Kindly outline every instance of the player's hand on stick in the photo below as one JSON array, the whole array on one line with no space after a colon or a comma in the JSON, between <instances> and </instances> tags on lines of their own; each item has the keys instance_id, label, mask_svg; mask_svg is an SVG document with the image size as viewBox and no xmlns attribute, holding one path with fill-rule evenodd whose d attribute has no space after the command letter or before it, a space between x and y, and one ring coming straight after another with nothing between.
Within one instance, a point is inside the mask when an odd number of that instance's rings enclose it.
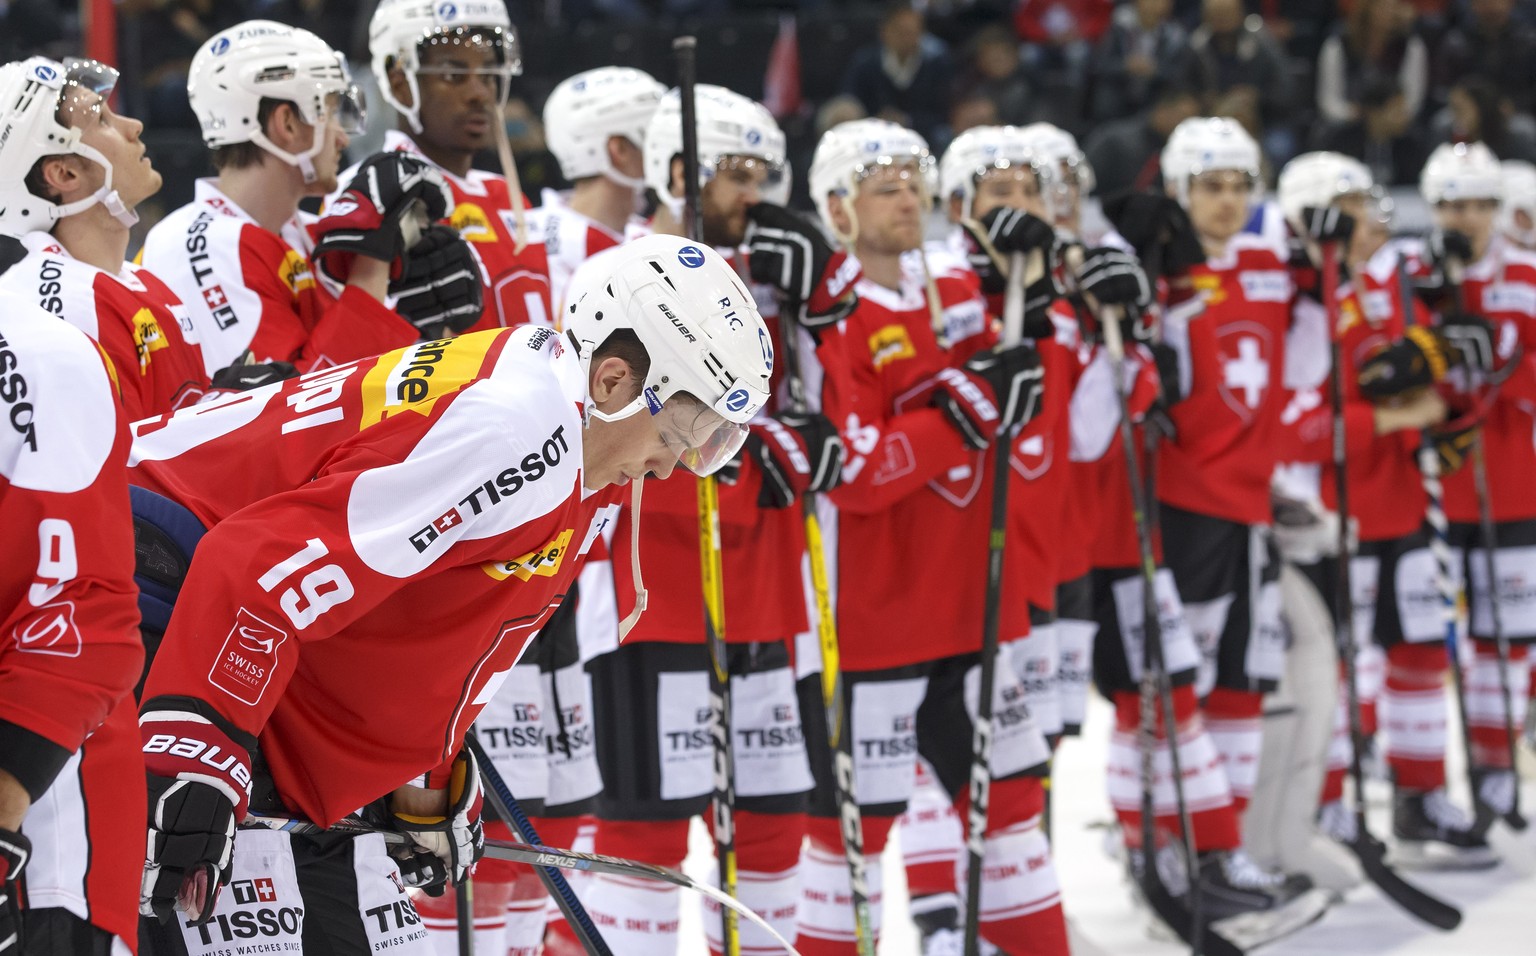
<instances>
[{"instance_id":1,"label":"player's hand on stick","mask_svg":"<svg viewBox=\"0 0 1536 956\"><path fill-rule=\"evenodd\" d=\"M1377 405L1374 410L1374 430L1379 435L1399 431L1417 431L1440 424L1446 419L1447 407L1445 402L1435 390L1425 389L1411 395L1401 403Z\"/></svg>"},{"instance_id":2,"label":"player's hand on stick","mask_svg":"<svg viewBox=\"0 0 1536 956\"><path fill-rule=\"evenodd\" d=\"M396 298L395 311L421 331L423 339L429 340L463 332L475 324L483 312L485 283L480 261L472 246L451 226L439 223L429 226L406 253L402 273L389 283L388 292Z\"/></svg>"},{"instance_id":3,"label":"player's hand on stick","mask_svg":"<svg viewBox=\"0 0 1536 956\"><path fill-rule=\"evenodd\" d=\"M1360 389L1367 397L1377 400L1392 398L1429 386L1443 379L1452 359L1449 343L1437 330L1422 326L1409 326L1402 338L1384 347L1362 363L1357 378Z\"/></svg>"},{"instance_id":4,"label":"player's hand on stick","mask_svg":"<svg viewBox=\"0 0 1536 956\"><path fill-rule=\"evenodd\" d=\"M1142 262L1155 264L1153 279L1178 275L1205 261L1205 255L1187 212L1175 199L1161 193L1135 192L1112 197L1103 203L1104 213L1120 234L1135 251Z\"/></svg>"},{"instance_id":5,"label":"player's hand on stick","mask_svg":"<svg viewBox=\"0 0 1536 956\"><path fill-rule=\"evenodd\" d=\"M481 815L483 798L479 768L472 751L467 748L461 750L442 781L428 779L428 789L409 787L401 788L391 795L391 814L395 829L408 835L420 850L437 857L454 883L461 883L484 851L484 836Z\"/></svg>"},{"instance_id":6,"label":"player's hand on stick","mask_svg":"<svg viewBox=\"0 0 1536 956\"><path fill-rule=\"evenodd\" d=\"M1105 246L1086 249L1075 271L1075 278L1079 289L1100 304L1108 306L1122 306L1138 312L1150 308L1154 301L1152 287L1136 256L1118 248Z\"/></svg>"},{"instance_id":7,"label":"player's hand on stick","mask_svg":"<svg viewBox=\"0 0 1536 956\"><path fill-rule=\"evenodd\" d=\"M744 241L749 250L749 267L752 280L775 287L784 297L787 316L816 335L819 330L835 324L852 312L858 301L855 286L863 271L858 260L847 252L833 247L819 227L799 214L774 204L760 202L749 208Z\"/></svg>"},{"instance_id":8,"label":"player's hand on stick","mask_svg":"<svg viewBox=\"0 0 1536 956\"><path fill-rule=\"evenodd\" d=\"M764 423L754 425L745 444L746 451L758 465L764 477L758 503L763 508L788 508L803 494L828 492L840 483L845 451L836 428L825 416L814 413L783 413Z\"/></svg>"},{"instance_id":9,"label":"player's hand on stick","mask_svg":"<svg viewBox=\"0 0 1536 956\"><path fill-rule=\"evenodd\" d=\"M1008 434L1034 418L1040 407L1044 386L1044 372L1038 353L1031 344L1021 343L1010 347L979 352L959 368L944 369L936 377L935 402L968 445L978 450L987 448L999 434Z\"/></svg>"},{"instance_id":10,"label":"player's hand on stick","mask_svg":"<svg viewBox=\"0 0 1536 956\"><path fill-rule=\"evenodd\" d=\"M967 219L961 221L969 263L981 280L983 291L990 295L1005 293L1014 252L1027 257L1037 252L1044 256L1047 266L1039 278L1024 287L1024 335L1029 338L1049 337L1054 332L1046 310L1061 293L1054 280L1052 259L1057 247L1057 235L1052 225L1024 211L1001 206L989 212L979 221Z\"/></svg>"}]
</instances>

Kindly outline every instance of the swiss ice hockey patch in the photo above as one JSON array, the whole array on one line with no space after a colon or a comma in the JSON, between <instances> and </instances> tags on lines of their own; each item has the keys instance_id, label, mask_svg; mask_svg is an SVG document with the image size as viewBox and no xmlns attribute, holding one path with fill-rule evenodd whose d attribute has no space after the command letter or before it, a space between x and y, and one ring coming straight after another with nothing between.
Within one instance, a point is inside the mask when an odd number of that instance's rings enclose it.
<instances>
[{"instance_id":1,"label":"swiss ice hockey patch","mask_svg":"<svg viewBox=\"0 0 1536 956\"><path fill-rule=\"evenodd\" d=\"M278 651L288 636L284 630L267 623L241 607L209 674L210 682L239 701L254 706L259 702L271 680L278 662Z\"/></svg>"}]
</instances>

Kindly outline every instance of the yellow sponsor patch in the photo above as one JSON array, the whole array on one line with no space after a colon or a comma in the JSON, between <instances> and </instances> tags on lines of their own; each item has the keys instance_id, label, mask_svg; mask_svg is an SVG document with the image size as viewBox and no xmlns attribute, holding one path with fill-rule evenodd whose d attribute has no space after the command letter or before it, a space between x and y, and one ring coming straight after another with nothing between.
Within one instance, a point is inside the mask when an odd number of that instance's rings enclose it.
<instances>
[{"instance_id":1,"label":"yellow sponsor patch","mask_svg":"<svg viewBox=\"0 0 1536 956\"><path fill-rule=\"evenodd\" d=\"M140 367L141 374L146 374L151 360L150 353L166 348L168 344L164 333L149 308L141 308L135 314L132 320L134 342Z\"/></svg>"},{"instance_id":2,"label":"yellow sponsor patch","mask_svg":"<svg viewBox=\"0 0 1536 956\"><path fill-rule=\"evenodd\" d=\"M1340 313L1338 327L1335 334L1341 335L1362 321L1363 317L1355 299L1351 297L1343 300L1340 307Z\"/></svg>"},{"instance_id":3,"label":"yellow sponsor patch","mask_svg":"<svg viewBox=\"0 0 1536 956\"><path fill-rule=\"evenodd\" d=\"M486 574L497 580L506 580L513 577L526 581L535 575L549 577L557 573L572 539L574 530L566 529L534 551L511 560L487 562L481 565Z\"/></svg>"},{"instance_id":4,"label":"yellow sponsor patch","mask_svg":"<svg viewBox=\"0 0 1536 956\"><path fill-rule=\"evenodd\" d=\"M450 218L450 223L467 242L494 242L499 240L489 218L482 208L472 203L462 202L457 204Z\"/></svg>"},{"instance_id":5,"label":"yellow sponsor patch","mask_svg":"<svg viewBox=\"0 0 1536 956\"><path fill-rule=\"evenodd\" d=\"M285 254L284 259L279 268L279 277L295 294L313 288L315 281L313 273L307 259L295 250L289 249Z\"/></svg>"},{"instance_id":6,"label":"yellow sponsor patch","mask_svg":"<svg viewBox=\"0 0 1536 956\"><path fill-rule=\"evenodd\" d=\"M1213 274L1200 274L1192 277L1192 284L1196 292L1209 304L1218 304L1226 299L1226 295L1222 285L1222 276Z\"/></svg>"},{"instance_id":7,"label":"yellow sponsor patch","mask_svg":"<svg viewBox=\"0 0 1536 956\"><path fill-rule=\"evenodd\" d=\"M889 362L914 357L915 350L908 331L904 326L892 324L881 328L869 336L869 346L874 366L877 370Z\"/></svg>"},{"instance_id":8,"label":"yellow sponsor patch","mask_svg":"<svg viewBox=\"0 0 1536 956\"><path fill-rule=\"evenodd\" d=\"M365 428L395 414L410 410L424 416L430 413L437 400L461 389L476 380L485 362L488 351L500 333L491 331L442 340L423 342L382 355L364 376L360 391L362 406L360 428Z\"/></svg>"}]
</instances>

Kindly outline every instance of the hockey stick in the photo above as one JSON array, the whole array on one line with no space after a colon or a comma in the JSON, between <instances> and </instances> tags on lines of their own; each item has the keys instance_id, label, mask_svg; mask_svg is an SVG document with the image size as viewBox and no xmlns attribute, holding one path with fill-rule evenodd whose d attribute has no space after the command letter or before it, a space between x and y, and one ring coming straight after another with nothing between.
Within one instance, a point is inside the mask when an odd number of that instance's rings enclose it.
<instances>
[{"instance_id":1,"label":"hockey stick","mask_svg":"<svg viewBox=\"0 0 1536 956\"><path fill-rule=\"evenodd\" d=\"M1484 437L1480 432L1473 447L1474 484L1478 503L1480 532L1483 539L1484 572L1488 583L1491 616L1497 652L1497 666L1504 720L1508 758L1511 771L1517 773L1516 731L1514 726L1512 697L1509 676L1509 643L1503 624L1501 600L1494 556L1498 550L1496 526L1491 513L1491 501L1488 484ZM1520 788L1517 775L1510 811L1502 817L1513 830L1524 832L1529 824L1520 811Z\"/></svg>"},{"instance_id":2,"label":"hockey stick","mask_svg":"<svg viewBox=\"0 0 1536 956\"><path fill-rule=\"evenodd\" d=\"M623 858L514 841L486 839L484 858L525 864L541 868L555 868L665 883L696 892L739 914L763 929L791 956L800 956L799 952L768 923L748 907L711 886L670 868ZM355 818L347 818L329 827L323 827L304 820L248 814L241 827L261 826L270 829L302 835L332 833L381 836L387 845L404 846L413 844L408 834L390 830L381 830Z\"/></svg>"},{"instance_id":3,"label":"hockey stick","mask_svg":"<svg viewBox=\"0 0 1536 956\"><path fill-rule=\"evenodd\" d=\"M466 877L462 883L455 887L455 908L458 956L475 956L475 950L473 915L473 877Z\"/></svg>"},{"instance_id":4,"label":"hockey stick","mask_svg":"<svg viewBox=\"0 0 1536 956\"><path fill-rule=\"evenodd\" d=\"M726 645L722 556L720 547L718 485L713 475L697 478L701 575L704 604L704 626L711 667L709 679L714 782L713 831L718 860L720 888L734 898L737 884L737 860L734 829L734 767L732 739L732 702ZM697 40L692 35L674 38L673 49L677 72L682 130L681 138L685 202L684 228L689 238L700 242L704 240L695 95ZM735 909L722 907L722 941L724 956L740 956L739 928Z\"/></svg>"},{"instance_id":5,"label":"hockey stick","mask_svg":"<svg viewBox=\"0 0 1536 956\"><path fill-rule=\"evenodd\" d=\"M540 865L535 868L550 895L554 900L589 956L612 956L611 950L560 870L554 865ZM473 733L468 733L464 740L478 762L487 800L498 815L512 825L526 843L538 845L541 841L531 822L518 803L504 779L494 766L490 757Z\"/></svg>"},{"instance_id":6,"label":"hockey stick","mask_svg":"<svg viewBox=\"0 0 1536 956\"><path fill-rule=\"evenodd\" d=\"M1356 672L1357 639L1353 628L1351 549L1349 525L1346 434L1343 415L1342 350L1338 335L1337 292L1339 280L1338 243L1330 242L1323 245L1323 297L1330 327L1332 423L1332 452L1339 530L1334 611L1336 634L1345 671L1344 680L1351 740L1350 770L1355 792L1355 838L1346 845L1355 855L1366 877L1387 897L1411 915L1441 929L1452 930L1461 922L1460 910L1410 884L1385 862L1386 847L1369 832L1366 820L1363 757L1365 742ZM1411 316L1412 303L1404 271L1400 282L1406 316Z\"/></svg>"},{"instance_id":7,"label":"hockey stick","mask_svg":"<svg viewBox=\"0 0 1536 956\"><path fill-rule=\"evenodd\" d=\"M816 608L822 668L821 685L841 833L848 868L855 921L856 946L859 956L874 956L875 946L870 908L860 810L856 797L850 721L844 719L845 688L840 663L840 650L835 612L832 606L824 546L815 495L807 494L801 498L811 582ZM780 327L786 380L792 410L803 414L809 407L799 363L798 330L793 322L781 320Z\"/></svg>"},{"instance_id":8,"label":"hockey stick","mask_svg":"<svg viewBox=\"0 0 1536 956\"><path fill-rule=\"evenodd\" d=\"M968 856L964 956L977 956L980 952L980 904L991 777L993 702L999 646L1003 573L1009 498L1011 450L1016 431L999 431L991 445L994 458L978 703L973 738L966 845ZM1004 305L1003 326L998 349L1013 347L1021 341L1024 317L1024 290L1029 283L1044 274L1045 265L1042 252L1012 254ZM1038 401L1039 382L1032 387L1029 403ZM997 396L999 403L1012 399L1013 395Z\"/></svg>"},{"instance_id":9,"label":"hockey stick","mask_svg":"<svg viewBox=\"0 0 1536 956\"><path fill-rule=\"evenodd\" d=\"M1141 753L1141 786L1142 871L1136 875L1153 913L1190 946L1193 956L1238 956L1243 950L1204 921L1196 853L1193 843L1193 828L1183 790L1183 779L1171 685L1162 648L1161 619L1156 597L1156 569L1149 504L1153 499L1151 486L1142 482L1124 375L1125 352L1118 316L1101 309L1097 317L1110 362L1120 416L1119 431L1126 460L1142 581L1143 643L1142 675L1139 681L1139 742ZM1180 822L1191 905L1186 908L1167 888L1158 872L1154 798L1156 731L1159 698L1170 752L1170 766Z\"/></svg>"}]
</instances>

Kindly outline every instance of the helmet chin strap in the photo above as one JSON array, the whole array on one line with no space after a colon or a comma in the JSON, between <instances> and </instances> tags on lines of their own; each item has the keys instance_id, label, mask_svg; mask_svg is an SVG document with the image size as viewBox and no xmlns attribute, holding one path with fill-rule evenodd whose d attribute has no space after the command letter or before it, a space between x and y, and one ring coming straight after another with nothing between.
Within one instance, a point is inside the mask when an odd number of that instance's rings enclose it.
<instances>
[{"instance_id":1,"label":"helmet chin strap","mask_svg":"<svg viewBox=\"0 0 1536 956\"><path fill-rule=\"evenodd\" d=\"M324 148L323 134L326 122L323 120L310 124L314 131L314 141L310 148L299 154L291 153L275 145L263 132L259 130L251 135L250 141L300 171L305 185L310 185L317 181L318 177L312 161Z\"/></svg>"},{"instance_id":2,"label":"helmet chin strap","mask_svg":"<svg viewBox=\"0 0 1536 956\"><path fill-rule=\"evenodd\" d=\"M90 195L70 203L56 206L53 216L56 220L80 213L99 203L124 227L131 228L140 220L137 214L126 206L119 194L113 187L113 172L111 164L97 148L76 141L70 151L95 163L103 169L105 178L102 186Z\"/></svg>"}]
</instances>

